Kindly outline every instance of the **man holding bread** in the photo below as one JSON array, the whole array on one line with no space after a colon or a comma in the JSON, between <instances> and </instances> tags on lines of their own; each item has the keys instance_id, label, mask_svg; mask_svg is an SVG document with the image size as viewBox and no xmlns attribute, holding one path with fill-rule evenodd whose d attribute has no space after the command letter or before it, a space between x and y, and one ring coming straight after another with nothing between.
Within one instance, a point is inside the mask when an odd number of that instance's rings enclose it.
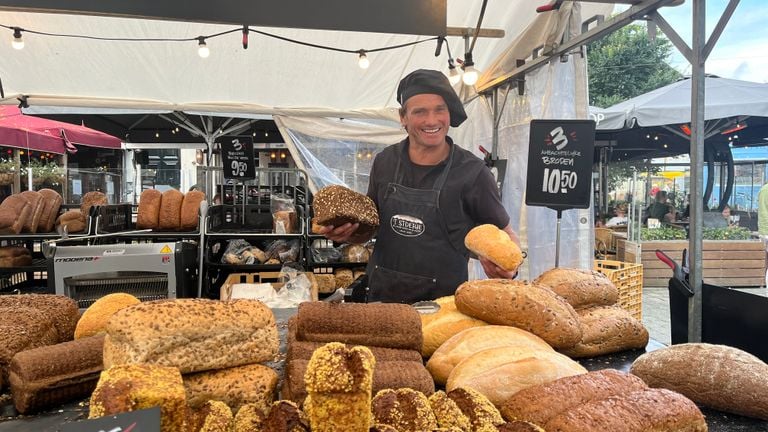
<instances>
[{"instance_id":1,"label":"man holding bread","mask_svg":"<svg viewBox=\"0 0 768 432\"><path fill-rule=\"evenodd\" d=\"M433 70L417 70L401 79L397 91L401 124L409 135L404 140L386 148L376 156L370 175L368 195L376 205L380 221L375 248L368 265L369 285L368 301L412 303L454 294L457 287L468 279L467 263L470 253L464 243L466 234L477 225L491 224L500 229L515 243L520 243L509 223L509 217L502 205L495 180L482 160L457 145L447 135L449 126L458 127L467 117L462 103L444 74ZM358 228L358 224L347 223L340 226L326 226L318 232L337 242L347 242ZM481 256L480 260L487 275L492 278L514 278L517 272L505 270Z\"/></svg>"}]
</instances>

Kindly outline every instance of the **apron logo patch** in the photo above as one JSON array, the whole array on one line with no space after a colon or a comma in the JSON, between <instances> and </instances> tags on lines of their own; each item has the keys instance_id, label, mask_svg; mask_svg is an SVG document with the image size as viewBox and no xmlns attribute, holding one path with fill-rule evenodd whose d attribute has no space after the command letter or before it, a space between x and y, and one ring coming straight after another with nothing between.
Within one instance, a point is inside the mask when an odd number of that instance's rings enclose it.
<instances>
[{"instance_id":1,"label":"apron logo patch","mask_svg":"<svg viewBox=\"0 0 768 432\"><path fill-rule=\"evenodd\" d=\"M424 233L425 229L425 226L422 220L408 215L395 215L391 217L390 224L394 232L406 237L417 237Z\"/></svg>"}]
</instances>

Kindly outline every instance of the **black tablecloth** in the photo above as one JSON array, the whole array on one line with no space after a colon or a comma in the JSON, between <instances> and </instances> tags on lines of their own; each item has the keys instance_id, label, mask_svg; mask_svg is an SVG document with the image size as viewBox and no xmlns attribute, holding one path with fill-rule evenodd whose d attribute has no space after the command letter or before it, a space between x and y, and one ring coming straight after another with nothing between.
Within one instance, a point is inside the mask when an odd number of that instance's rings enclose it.
<instances>
[{"instance_id":1,"label":"black tablecloth","mask_svg":"<svg viewBox=\"0 0 768 432\"><path fill-rule=\"evenodd\" d=\"M18 417L8 397L0 408L0 432L58 432L62 424L87 418L88 410L87 400L70 403L35 416L28 416ZM768 422L743 417L703 408L702 411L706 418L710 432L768 432ZM645 350L634 350L615 354L580 360L581 364L588 370L596 370L612 368L628 372L633 361L643 353L665 347L661 343L651 340ZM278 371L279 376L283 376L283 366L288 318L295 313L295 309L276 309L274 311L278 324L278 330L280 337L280 354L277 361L267 364Z\"/></svg>"}]
</instances>

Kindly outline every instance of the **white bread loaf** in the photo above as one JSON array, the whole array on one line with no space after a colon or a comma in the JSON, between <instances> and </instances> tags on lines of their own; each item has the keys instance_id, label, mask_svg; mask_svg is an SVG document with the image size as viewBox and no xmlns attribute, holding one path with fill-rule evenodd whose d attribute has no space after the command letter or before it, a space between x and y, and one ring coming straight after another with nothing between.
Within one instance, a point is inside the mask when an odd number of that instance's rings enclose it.
<instances>
[{"instance_id":1,"label":"white bread loaf","mask_svg":"<svg viewBox=\"0 0 768 432\"><path fill-rule=\"evenodd\" d=\"M446 388L449 392L457 387L469 387L484 395L496 406L501 406L517 392L528 387L549 382L563 377L587 373L586 369L571 359L557 352L535 349L511 347L500 347L483 350L473 355L464 360L455 367L449 376Z\"/></svg>"},{"instance_id":2,"label":"white bread loaf","mask_svg":"<svg viewBox=\"0 0 768 432\"><path fill-rule=\"evenodd\" d=\"M555 351L546 342L537 336L524 330L513 327L506 326L486 325L488 326L469 328L462 331L450 338L437 349L427 363L427 368L437 383L445 385L452 370L465 359L485 349L501 347L523 348L533 350Z\"/></svg>"},{"instance_id":3,"label":"white bread loaf","mask_svg":"<svg viewBox=\"0 0 768 432\"><path fill-rule=\"evenodd\" d=\"M553 291L562 297L576 309L588 307L615 305L618 300L618 289L606 276L597 271L568 268L554 268L545 272L535 279L533 283L549 287Z\"/></svg>"},{"instance_id":4,"label":"white bread loaf","mask_svg":"<svg viewBox=\"0 0 768 432\"><path fill-rule=\"evenodd\" d=\"M421 314L422 326L422 330L424 337L423 347L421 352L423 357L429 357L447 340L456 334L468 328L488 325L486 322L470 317L458 311L454 301L454 296L448 296L434 300L441 306L438 312L431 314Z\"/></svg>"},{"instance_id":5,"label":"white bread loaf","mask_svg":"<svg viewBox=\"0 0 768 432\"><path fill-rule=\"evenodd\" d=\"M564 299L545 287L525 282L502 279L490 279L465 282L459 286L455 294L457 309L465 314L492 324L512 326L526 330L540 337L554 348L563 348L573 346L581 340L582 333L578 318L574 310Z\"/></svg>"},{"instance_id":6,"label":"white bread loaf","mask_svg":"<svg viewBox=\"0 0 768 432\"><path fill-rule=\"evenodd\" d=\"M465 237L465 246L478 256L489 260L506 271L515 271L519 267L523 260L522 252L518 245L509 237L508 233L491 224L485 224L476 227L469 231Z\"/></svg>"},{"instance_id":7,"label":"white bread loaf","mask_svg":"<svg viewBox=\"0 0 768 432\"><path fill-rule=\"evenodd\" d=\"M104 369L114 365L144 363L177 367L183 373L219 369L272 360L278 352L278 335L274 316L271 310L259 301L242 299L224 302L204 299L180 299L171 301L146 302L123 309L114 314L107 325L104 353Z\"/></svg>"},{"instance_id":8,"label":"white bread loaf","mask_svg":"<svg viewBox=\"0 0 768 432\"><path fill-rule=\"evenodd\" d=\"M648 344L649 334L645 327L627 311L617 306L595 307L587 309L577 310L583 334L582 339L576 346L559 349L562 353L574 358L592 357L627 350L644 348Z\"/></svg>"},{"instance_id":9,"label":"white bread loaf","mask_svg":"<svg viewBox=\"0 0 768 432\"><path fill-rule=\"evenodd\" d=\"M700 343L688 343L668 347L642 355L632 364L631 371L652 387L661 387L681 393L699 404L727 412L768 420L768 365L756 357L746 352L729 346Z\"/></svg>"}]
</instances>

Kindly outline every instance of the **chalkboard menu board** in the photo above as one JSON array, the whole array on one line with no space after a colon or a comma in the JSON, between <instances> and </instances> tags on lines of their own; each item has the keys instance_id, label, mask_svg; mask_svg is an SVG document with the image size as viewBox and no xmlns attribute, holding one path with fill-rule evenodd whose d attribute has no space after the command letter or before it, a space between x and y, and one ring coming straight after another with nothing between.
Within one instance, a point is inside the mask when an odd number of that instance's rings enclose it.
<instances>
[{"instance_id":1,"label":"chalkboard menu board","mask_svg":"<svg viewBox=\"0 0 768 432\"><path fill-rule=\"evenodd\" d=\"M595 123L591 120L531 120L526 193L526 205L542 206L557 210L563 210L577 208L589 208L590 201L591 176L593 161L595 130Z\"/></svg>"},{"instance_id":2,"label":"chalkboard menu board","mask_svg":"<svg viewBox=\"0 0 768 432\"><path fill-rule=\"evenodd\" d=\"M221 150L222 154L224 178L230 180L249 180L255 178L255 169L254 146L252 136L233 136L231 137L223 137L221 143Z\"/></svg>"}]
</instances>

